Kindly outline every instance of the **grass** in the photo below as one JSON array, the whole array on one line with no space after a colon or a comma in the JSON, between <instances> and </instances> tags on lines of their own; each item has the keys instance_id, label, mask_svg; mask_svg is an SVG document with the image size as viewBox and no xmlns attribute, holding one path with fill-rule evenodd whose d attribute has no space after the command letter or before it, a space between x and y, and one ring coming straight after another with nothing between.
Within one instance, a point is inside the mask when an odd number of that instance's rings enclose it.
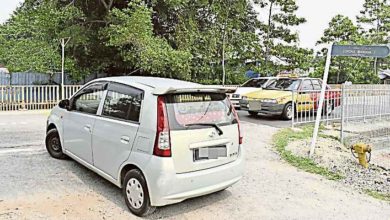
<instances>
[{"instance_id":1,"label":"grass","mask_svg":"<svg viewBox=\"0 0 390 220\"><path fill-rule=\"evenodd\" d=\"M390 194L386 194L380 193L376 191L370 190L365 190L364 192L368 195L374 198L381 200L390 202Z\"/></svg>"},{"instance_id":2,"label":"grass","mask_svg":"<svg viewBox=\"0 0 390 220\"><path fill-rule=\"evenodd\" d=\"M294 155L291 151L285 150L288 143L294 140L299 140L306 139L311 137L313 133L313 126L304 126L301 131L294 131L289 128L283 129L277 133L273 137L274 145L276 149L279 153L282 158L290 164L298 168L307 172L321 175L331 180L339 180L344 178L343 176L337 173L331 171L326 168L319 166L312 160L308 158Z\"/></svg>"}]
</instances>

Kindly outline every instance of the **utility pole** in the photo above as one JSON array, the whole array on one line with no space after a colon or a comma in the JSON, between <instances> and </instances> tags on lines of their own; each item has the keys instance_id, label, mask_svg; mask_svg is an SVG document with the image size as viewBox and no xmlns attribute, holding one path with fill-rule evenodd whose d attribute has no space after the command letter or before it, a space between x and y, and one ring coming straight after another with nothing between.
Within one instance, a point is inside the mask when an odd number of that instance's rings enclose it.
<instances>
[{"instance_id":1,"label":"utility pole","mask_svg":"<svg viewBox=\"0 0 390 220\"><path fill-rule=\"evenodd\" d=\"M70 37L68 38L61 38L62 55L62 61L61 78L61 99L64 99L64 86L65 80L64 71L65 55L65 46L66 46L70 39Z\"/></svg>"}]
</instances>

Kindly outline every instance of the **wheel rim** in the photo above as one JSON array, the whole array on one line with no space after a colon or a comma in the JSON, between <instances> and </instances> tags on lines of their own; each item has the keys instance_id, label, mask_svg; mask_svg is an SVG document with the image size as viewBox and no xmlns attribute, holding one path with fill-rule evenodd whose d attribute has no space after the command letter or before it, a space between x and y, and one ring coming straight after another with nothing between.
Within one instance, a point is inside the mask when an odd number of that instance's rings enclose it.
<instances>
[{"instance_id":1,"label":"wheel rim","mask_svg":"<svg viewBox=\"0 0 390 220\"><path fill-rule=\"evenodd\" d=\"M286 114L288 118L292 118L292 106L288 106L286 110Z\"/></svg>"},{"instance_id":2,"label":"wheel rim","mask_svg":"<svg viewBox=\"0 0 390 220\"><path fill-rule=\"evenodd\" d=\"M59 139L56 137L55 137L51 139L50 143L51 147L54 151L59 152L61 148L60 145Z\"/></svg>"},{"instance_id":3,"label":"wheel rim","mask_svg":"<svg viewBox=\"0 0 390 220\"><path fill-rule=\"evenodd\" d=\"M144 199L144 192L142 186L138 180L134 178L131 178L128 182L126 188L126 190L127 198L130 204L133 208L138 209L143 205Z\"/></svg>"}]
</instances>

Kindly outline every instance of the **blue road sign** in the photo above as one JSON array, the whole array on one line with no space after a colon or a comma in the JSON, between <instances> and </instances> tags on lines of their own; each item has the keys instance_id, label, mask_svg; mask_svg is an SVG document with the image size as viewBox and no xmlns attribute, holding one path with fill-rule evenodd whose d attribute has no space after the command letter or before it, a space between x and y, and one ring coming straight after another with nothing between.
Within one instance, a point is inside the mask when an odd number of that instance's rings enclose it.
<instances>
[{"instance_id":1,"label":"blue road sign","mask_svg":"<svg viewBox=\"0 0 390 220\"><path fill-rule=\"evenodd\" d=\"M363 57L384 58L390 55L390 50L389 46L383 45L379 46L370 46L350 45L333 45L332 54L332 56L340 56L359 57Z\"/></svg>"}]
</instances>

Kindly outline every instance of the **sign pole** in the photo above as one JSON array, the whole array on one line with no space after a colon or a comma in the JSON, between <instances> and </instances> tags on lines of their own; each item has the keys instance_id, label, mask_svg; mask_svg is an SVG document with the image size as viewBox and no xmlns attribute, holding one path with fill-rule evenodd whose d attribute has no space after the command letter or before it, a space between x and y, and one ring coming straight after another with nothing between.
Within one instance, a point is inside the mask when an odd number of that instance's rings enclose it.
<instances>
[{"instance_id":1,"label":"sign pole","mask_svg":"<svg viewBox=\"0 0 390 220\"><path fill-rule=\"evenodd\" d=\"M317 115L314 128L312 140L311 144L310 149L309 157L312 157L314 153L316 143L318 134L321 117L322 113L324 100L325 98L325 94L327 83L331 61L333 45L333 43L329 46L328 50L326 62L323 79L322 82L322 86L320 96L319 105L317 109Z\"/></svg>"},{"instance_id":2,"label":"sign pole","mask_svg":"<svg viewBox=\"0 0 390 220\"><path fill-rule=\"evenodd\" d=\"M65 56L64 52L65 48L65 40L63 37L61 40L62 54L61 71L61 99L64 99L64 60Z\"/></svg>"},{"instance_id":3,"label":"sign pole","mask_svg":"<svg viewBox=\"0 0 390 220\"><path fill-rule=\"evenodd\" d=\"M64 94L65 90L64 92L65 76L64 71L65 55L65 47L69 41L70 39L71 38L67 38L67 40L65 43L65 38L62 38L61 41L62 52L61 69L61 99L64 99Z\"/></svg>"}]
</instances>

